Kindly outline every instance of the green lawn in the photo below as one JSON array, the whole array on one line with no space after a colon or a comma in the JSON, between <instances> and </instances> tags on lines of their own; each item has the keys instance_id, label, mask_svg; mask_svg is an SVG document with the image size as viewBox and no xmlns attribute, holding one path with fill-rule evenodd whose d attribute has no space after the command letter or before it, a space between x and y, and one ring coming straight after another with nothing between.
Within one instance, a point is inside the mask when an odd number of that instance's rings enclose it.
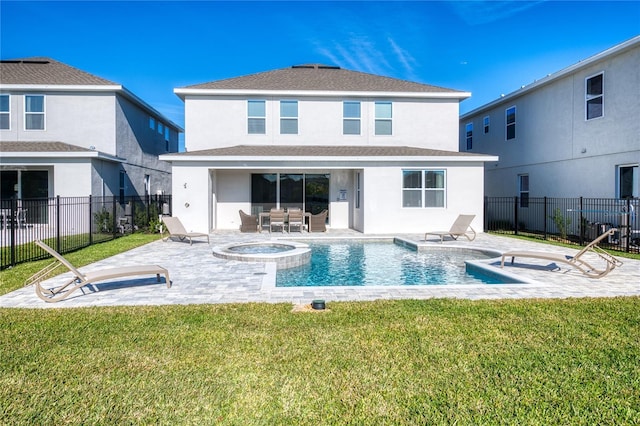
<instances>
[{"instance_id":1,"label":"green lawn","mask_svg":"<svg viewBox=\"0 0 640 426\"><path fill-rule=\"evenodd\" d=\"M0 424L231 424L235 425L346 424L516 424L520 425L581 424L640 424L640 297L601 299L489 301L434 300L328 303L329 311L292 313L289 304L249 304L61 309L0 309Z\"/></svg>"}]
</instances>

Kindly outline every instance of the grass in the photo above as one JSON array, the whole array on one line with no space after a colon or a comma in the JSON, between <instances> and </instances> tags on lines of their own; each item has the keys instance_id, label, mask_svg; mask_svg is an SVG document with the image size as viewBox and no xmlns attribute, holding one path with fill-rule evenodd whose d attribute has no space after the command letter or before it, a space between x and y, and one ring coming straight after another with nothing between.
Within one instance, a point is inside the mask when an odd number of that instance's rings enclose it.
<instances>
[{"instance_id":1,"label":"grass","mask_svg":"<svg viewBox=\"0 0 640 426\"><path fill-rule=\"evenodd\" d=\"M161 238L158 234L134 233L129 235L105 242L93 245L71 253L67 253L63 256L77 267L81 267L143 245ZM0 271L0 295L13 291L23 286L26 279L52 262L51 258L38 261L19 264L14 267ZM66 272L59 268L58 273Z\"/></svg>"},{"instance_id":2,"label":"grass","mask_svg":"<svg viewBox=\"0 0 640 426\"><path fill-rule=\"evenodd\" d=\"M0 308L0 424L178 424L277 425L358 424L367 425L462 424L574 425L640 424L640 297L601 299L488 301L444 300L328 303L329 311L292 313L289 304L246 304L144 307L117 307L35 310Z\"/></svg>"}]
</instances>

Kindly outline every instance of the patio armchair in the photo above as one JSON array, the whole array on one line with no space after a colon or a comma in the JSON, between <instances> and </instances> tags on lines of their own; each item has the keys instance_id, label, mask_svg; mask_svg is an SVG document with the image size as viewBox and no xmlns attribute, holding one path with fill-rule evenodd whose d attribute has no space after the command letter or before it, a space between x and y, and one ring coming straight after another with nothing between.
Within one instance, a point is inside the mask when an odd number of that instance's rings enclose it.
<instances>
[{"instance_id":1,"label":"patio armchair","mask_svg":"<svg viewBox=\"0 0 640 426\"><path fill-rule=\"evenodd\" d=\"M188 238L191 246L192 244L192 238L197 237L206 237L208 243L210 243L209 234L205 233L191 232L187 232L184 227L179 218L177 217L166 216L161 218L169 234L166 238L162 238L165 242L172 237L178 237L181 241Z\"/></svg>"},{"instance_id":2,"label":"patio armchair","mask_svg":"<svg viewBox=\"0 0 640 426\"><path fill-rule=\"evenodd\" d=\"M426 232L424 238L426 242L428 235L436 235L440 237L440 242L442 243L445 236L450 236L453 240L457 240L458 237L463 236L470 241L474 240L476 236L475 230L471 227L471 223L475 217L475 215L468 215L461 214L457 218L453 224L449 231L430 231Z\"/></svg>"},{"instance_id":3,"label":"patio armchair","mask_svg":"<svg viewBox=\"0 0 640 426\"><path fill-rule=\"evenodd\" d=\"M269 218L270 220L269 229L270 233L274 228L280 228L282 232L284 232L285 222L285 213L283 209L276 209L274 208L270 210Z\"/></svg>"},{"instance_id":4,"label":"patio armchair","mask_svg":"<svg viewBox=\"0 0 640 426\"><path fill-rule=\"evenodd\" d=\"M614 269L622 265L622 262L602 249L597 246L603 239L613 235L618 229L612 228L595 239L576 254L572 256L547 252L527 251L514 250L503 253L501 260L501 268L504 268L505 258L511 257L511 264L514 263L515 257L526 257L565 263L575 268L590 278L600 278L606 275ZM604 267L601 269L594 267L583 258L587 256L587 253L591 253L596 258L604 262Z\"/></svg>"},{"instance_id":5,"label":"patio armchair","mask_svg":"<svg viewBox=\"0 0 640 426\"><path fill-rule=\"evenodd\" d=\"M292 227L297 227L301 233L304 229L304 214L300 208L289 208L288 211L288 229L290 233Z\"/></svg>"},{"instance_id":6,"label":"patio armchair","mask_svg":"<svg viewBox=\"0 0 640 426\"><path fill-rule=\"evenodd\" d=\"M326 219L328 214L328 210L324 209L321 213L315 215L311 215L309 221L309 232L326 232Z\"/></svg>"},{"instance_id":7,"label":"patio armchair","mask_svg":"<svg viewBox=\"0 0 640 426\"><path fill-rule=\"evenodd\" d=\"M39 240L35 240L34 243L55 258L55 261L32 276L26 281L25 285L35 284L35 292L38 297L46 302L57 302L66 298L75 291L89 284L110 279L135 276L140 275L156 275L157 282L160 282L160 275L164 275L167 288L171 288L171 282L169 276L168 270L158 265L144 265L128 266L106 269L84 273L81 272L55 250ZM65 266L73 275L74 277L61 286L47 289L41 286L41 282L51 276L53 271L61 266Z\"/></svg>"},{"instance_id":8,"label":"patio armchair","mask_svg":"<svg viewBox=\"0 0 640 426\"><path fill-rule=\"evenodd\" d=\"M258 216L254 215L250 215L246 213L242 210L239 210L241 221L240 232L258 232Z\"/></svg>"}]
</instances>

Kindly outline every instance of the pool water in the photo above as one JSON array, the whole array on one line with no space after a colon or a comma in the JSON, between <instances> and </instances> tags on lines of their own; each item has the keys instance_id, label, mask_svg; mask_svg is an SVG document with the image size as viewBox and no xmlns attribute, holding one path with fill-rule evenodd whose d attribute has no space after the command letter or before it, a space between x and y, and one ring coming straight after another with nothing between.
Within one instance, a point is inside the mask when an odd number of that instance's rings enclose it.
<instances>
[{"instance_id":1,"label":"pool water","mask_svg":"<svg viewBox=\"0 0 640 426\"><path fill-rule=\"evenodd\" d=\"M309 242L312 252L310 263L299 267L277 271L276 287L323 286L369 286L414 285L470 284L496 284L503 283L498 278L466 272L464 260L483 259L490 257L481 252L469 250L433 250L418 252L389 241L332 241L328 242Z\"/></svg>"}]
</instances>

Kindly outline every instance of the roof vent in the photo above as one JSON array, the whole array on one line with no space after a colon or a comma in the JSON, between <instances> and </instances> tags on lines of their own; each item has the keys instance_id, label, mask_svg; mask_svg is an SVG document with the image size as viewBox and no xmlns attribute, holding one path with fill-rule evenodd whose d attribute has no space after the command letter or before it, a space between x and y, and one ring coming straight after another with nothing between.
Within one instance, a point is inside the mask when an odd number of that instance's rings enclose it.
<instances>
[{"instance_id":1,"label":"roof vent","mask_svg":"<svg viewBox=\"0 0 640 426\"><path fill-rule=\"evenodd\" d=\"M327 65L319 64L302 64L300 65L294 65L290 68L297 69L340 69L340 67L336 66Z\"/></svg>"}]
</instances>

